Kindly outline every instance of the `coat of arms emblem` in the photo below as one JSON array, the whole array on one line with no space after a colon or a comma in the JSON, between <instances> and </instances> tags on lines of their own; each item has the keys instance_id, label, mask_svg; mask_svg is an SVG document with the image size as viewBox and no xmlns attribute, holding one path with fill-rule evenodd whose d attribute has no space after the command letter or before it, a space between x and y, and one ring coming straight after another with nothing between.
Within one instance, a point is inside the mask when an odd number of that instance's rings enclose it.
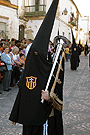
<instances>
[{"instance_id":1,"label":"coat of arms emblem","mask_svg":"<svg viewBox=\"0 0 90 135\"><path fill-rule=\"evenodd\" d=\"M31 77L26 77L26 87L31 90L32 90L36 87L37 83L36 84L37 77L29 76Z\"/></svg>"}]
</instances>

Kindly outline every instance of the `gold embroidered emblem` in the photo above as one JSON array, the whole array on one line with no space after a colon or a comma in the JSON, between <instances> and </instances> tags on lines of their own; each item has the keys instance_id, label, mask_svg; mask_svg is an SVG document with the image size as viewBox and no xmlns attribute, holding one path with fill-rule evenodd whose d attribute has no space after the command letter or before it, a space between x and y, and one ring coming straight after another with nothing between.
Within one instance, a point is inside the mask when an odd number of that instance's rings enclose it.
<instances>
[{"instance_id":1,"label":"gold embroidered emblem","mask_svg":"<svg viewBox=\"0 0 90 135\"><path fill-rule=\"evenodd\" d=\"M74 48L74 51L76 51L76 48Z\"/></svg>"},{"instance_id":2,"label":"gold embroidered emblem","mask_svg":"<svg viewBox=\"0 0 90 135\"><path fill-rule=\"evenodd\" d=\"M26 77L26 87L31 90L32 90L36 87L37 83L36 84L37 77L29 76L31 77Z\"/></svg>"}]
</instances>

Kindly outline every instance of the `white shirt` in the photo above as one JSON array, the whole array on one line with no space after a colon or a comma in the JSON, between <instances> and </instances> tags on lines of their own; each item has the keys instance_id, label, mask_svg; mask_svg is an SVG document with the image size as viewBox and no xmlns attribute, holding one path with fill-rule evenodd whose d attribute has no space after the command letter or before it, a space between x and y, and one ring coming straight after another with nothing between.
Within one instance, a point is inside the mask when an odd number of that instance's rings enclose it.
<instances>
[{"instance_id":1,"label":"white shirt","mask_svg":"<svg viewBox=\"0 0 90 135\"><path fill-rule=\"evenodd\" d=\"M28 53L32 44L31 42L30 45L29 43L25 51L25 52L26 57Z\"/></svg>"},{"instance_id":2,"label":"white shirt","mask_svg":"<svg viewBox=\"0 0 90 135\"><path fill-rule=\"evenodd\" d=\"M17 57L16 53L15 56L11 51L10 53L12 54L13 58L14 61L18 60ZM15 65L16 67L16 63L14 63Z\"/></svg>"}]
</instances>

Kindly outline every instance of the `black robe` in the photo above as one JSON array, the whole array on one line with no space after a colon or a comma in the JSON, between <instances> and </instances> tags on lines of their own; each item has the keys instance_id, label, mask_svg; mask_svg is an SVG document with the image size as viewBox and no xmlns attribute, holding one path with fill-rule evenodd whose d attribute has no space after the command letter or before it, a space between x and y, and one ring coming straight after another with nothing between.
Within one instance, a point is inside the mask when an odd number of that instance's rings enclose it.
<instances>
[{"instance_id":1,"label":"black robe","mask_svg":"<svg viewBox=\"0 0 90 135\"><path fill-rule=\"evenodd\" d=\"M78 48L79 52L79 55L81 55L82 49L82 45L80 43L78 46L79 50Z\"/></svg>"},{"instance_id":2,"label":"black robe","mask_svg":"<svg viewBox=\"0 0 90 135\"><path fill-rule=\"evenodd\" d=\"M9 118L11 121L19 123L24 125L25 129L25 135L39 135L43 132L39 133L38 132L39 127L41 132L42 129L42 126L46 121L48 119L52 109L52 105L46 101L44 101L43 105L41 102L41 90L44 90L46 86L47 82L50 72L52 65L52 64L47 61L48 46L50 39L50 37L52 30L54 22L58 4L59 0L53 0L50 9L47 14L38 32L30 49L25 63L25 69L20 81L18 85L19 87L19 91L16 99L11 113ZM54 129L56 132L54 135L62 135L62 121L61 112L58 112L56 109L54 117L50 119L49 123L49 135L51 135L54 133ZM30 132L32 133L26 133L30 131L28 131L28 127L32 128L31 129ZM61 87L57 85L57 87L55 88L59 87L58 91L62 91L63 90L59 88ZM54 124L51 122L51 119L54 121ZM57 90L57 89L55 89L55 93ZM50 123L51 123L53 124L52 126ZM49 89L48 89L49 91L51 90ZM51 126L52 129L50 129ZM49 22L47 21L50 20Z\"/></svg>"},{"instance_id":3,"label":"black robe","mask_svg":"<svg viewBox=\"0 0 90 135\"><path fill-rule=\"evenodd\" d=\"M77 46L75 45L70 48L71 50L71 70L76 70L79 65L80 60L79 57L79 50Z\"/></svg>"},{"instance_id":4,"label":"black robe","mask_svg":"<svg viewBox=\"0 0 90 135\"><path fill-rule=\"evenodd\" d=\"M88 53L88 45L85 45L84 53L86 57Z\"/></svg>"},{"instance_id":5,"label":"black robe","mask_svg":"<svg viewBox=\"0 0 90 135\"><path fill-rule=\"evenodd\" d=\"M19 122L17 123L23 124L23 135L43 135L43 125L46 121L48 118L48 125L49 123L48 130L48 135L52 135L54 132L54 135L63 135L63 128L62 113L55 109L54 114L54 116L49 118L50 113L51 113L52 106L50 103L49 105L47 101L44 101L44 104L41 103L41 91L40 93L41 87L44 89L45 85L44 86L45 82L43 80L44 75L47 81L48 76L47 71L51 69L51 64L42 60L43 59L39 56L32 56L35 57L36 61L31 60L33 61L31 62L44 62L44 67L41 66L43 64L39 64L41 65L38 68L34 66L33 69L35 68L36 70L35 75L37 72L37 77L38 75L38 70L40 71L39 74L39 76L41 71L42 76L41 80L37 80L41 82L41 86L40 87L38 87L37 91L33 90L31 90L31 91L26 88L25 87L25 82L26 82L24 77L26 76L24 70L24 73L19 83L19 91L10 116L9 119L10 120L14 122ZM64 71L60 70L60 73L59 77L62 83L60 84L57 83L56 85L55 92L62 101L63 101L63 89L64 75ZM54 78L52 78L49 88L49 92L51 90L52 84L54 80ZM64 60L63 58L63 62L62 66L64 70ZM42 68L44 68L45 72L42 72ZM55 71L56 70L58 65L57 63ZM21 86L25 88L23 89L21 89ZM32 74L34 74L33 71L32 69ZM22 85L22 81L23 79L23 83ZM33 52L32 55L34 55ZM31 54L30 57L31 59ZM30 64L29 62L28 65ZM32 68L28 69L29 70ZM46 66L45 65L46 62ZM26 62L27 64L27 61ZM56 74L56 71L55 72ZM36 97L38 98L35 98Z\"/></svg>"}]
</instances>

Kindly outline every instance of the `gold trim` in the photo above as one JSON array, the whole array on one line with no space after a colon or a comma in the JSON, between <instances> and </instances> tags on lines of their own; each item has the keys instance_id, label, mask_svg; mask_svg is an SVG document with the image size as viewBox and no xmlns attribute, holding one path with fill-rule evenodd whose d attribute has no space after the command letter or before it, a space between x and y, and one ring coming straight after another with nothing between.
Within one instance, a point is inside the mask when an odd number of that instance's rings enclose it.
<instances>
[{"instance_id":1,"label":"gold trim","mask_svg":"<svg viewBox=\"0 0 90 135\"><path fill-rule=\"evenodd\" d=\"M9 19L9 17L1 16L0 17L0 18L7 19Z\"/></svg>"},{"instance_id":2,"label":"gold trim","mask_svg":"<svg viewBox=\"0 0 90 135\"><path fill-rule=\"evenodd\" d=\"M1 0L0 1L0 5L2 5L10 7L16 9L18 9L18 6L12 4L8 2Z\"/></svg>"},{"instance_id":3,"label":"gold trim","mask_svg":"<svg viewBox=\"0 0 90 135\"><path fill-rule=\"evenodd\" d=\"M49 116L50 117L54 116L54 108L52 108L52 110Z\"/></svg>"}]
</instances>

